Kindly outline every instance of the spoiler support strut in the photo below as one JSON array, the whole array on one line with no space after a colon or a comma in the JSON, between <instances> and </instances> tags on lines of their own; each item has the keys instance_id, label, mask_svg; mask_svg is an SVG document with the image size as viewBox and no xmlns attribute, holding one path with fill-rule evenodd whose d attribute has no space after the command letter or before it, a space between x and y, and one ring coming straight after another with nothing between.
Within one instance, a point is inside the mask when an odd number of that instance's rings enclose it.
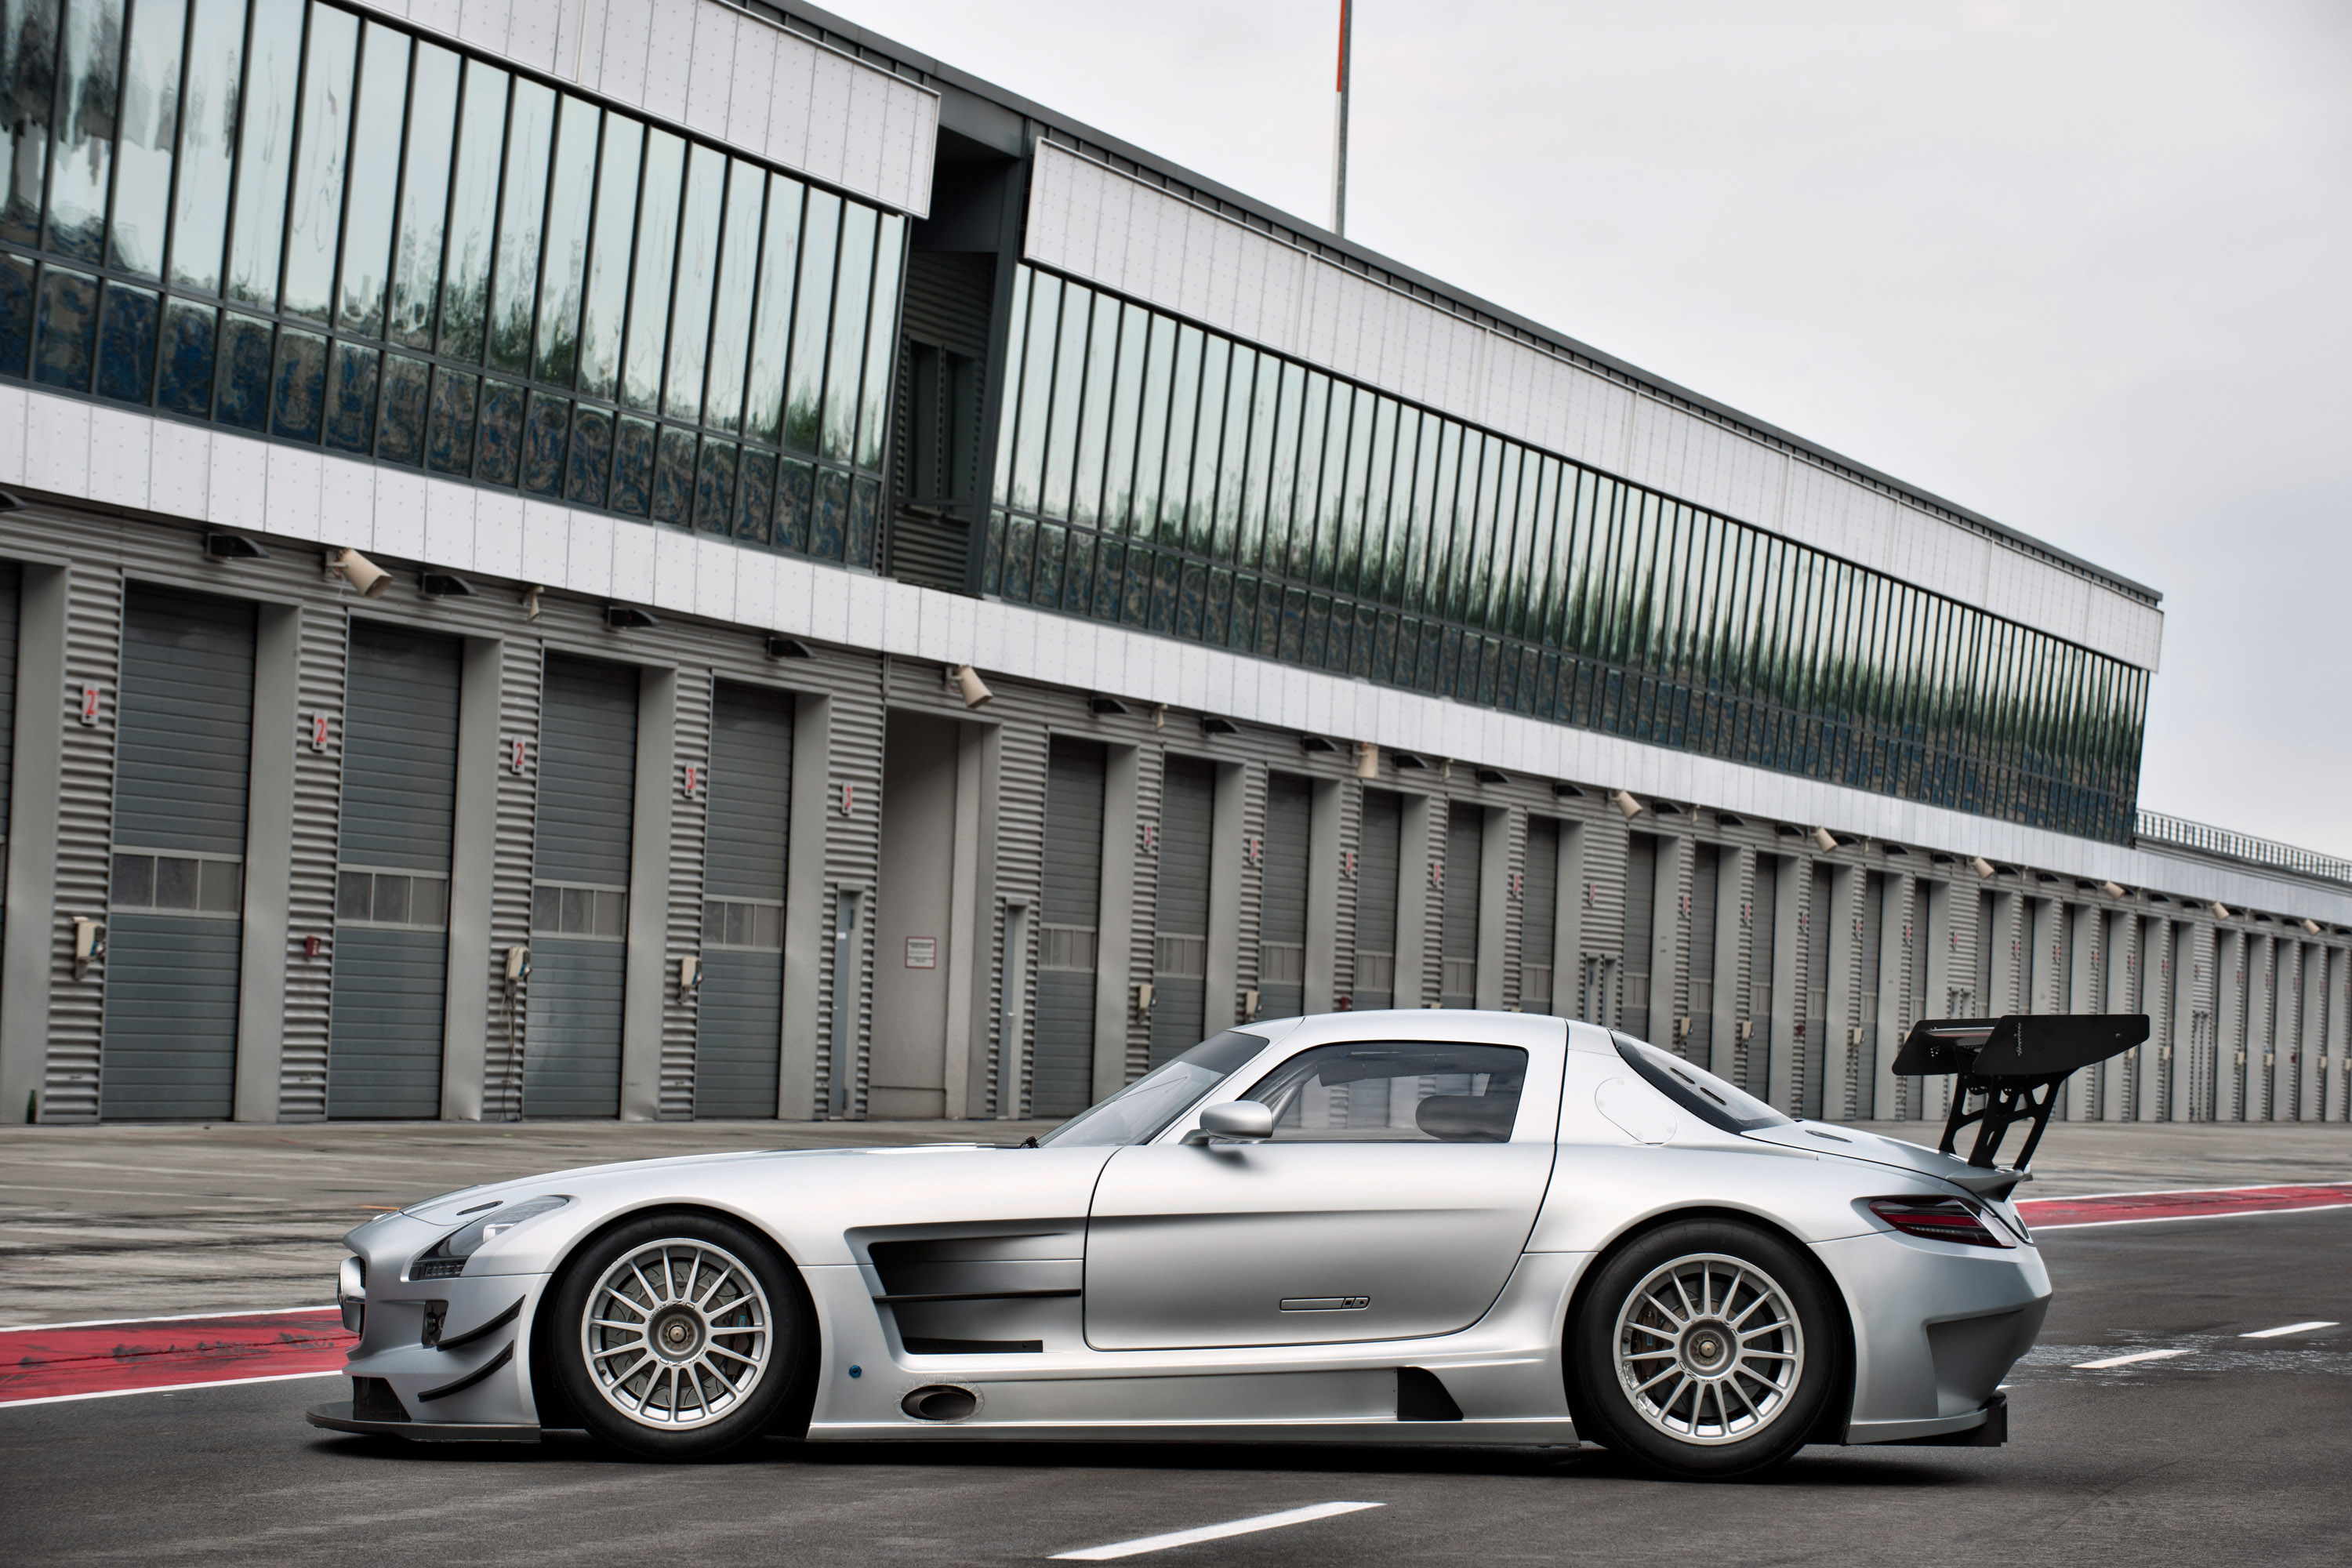
<instances>
[{"instance_id":1,"label":"spoiler support strut","mask_svg":"<svg viewBox=\"0 0 2352 1568\"><path fill-rule=\"evenodd\" d=\"M2147 1015L2011 1015L1998 1018L1921 1020L1909 1033L1891 1068L1897 1076L1954 1076L1957 1080L1939 1150L1954 1155L1961 1133L1972 1124L1978 1129L1967 1162L1972 1166L1994 1170L2009 1129L2023 1121L2031 1126L2012 1168L2021 1175L2026 1170L2055 1108L2057 1090L2074 1071L2123 1053L2148 1039L2151 1026Z\"/></svg>"}]
</instances>

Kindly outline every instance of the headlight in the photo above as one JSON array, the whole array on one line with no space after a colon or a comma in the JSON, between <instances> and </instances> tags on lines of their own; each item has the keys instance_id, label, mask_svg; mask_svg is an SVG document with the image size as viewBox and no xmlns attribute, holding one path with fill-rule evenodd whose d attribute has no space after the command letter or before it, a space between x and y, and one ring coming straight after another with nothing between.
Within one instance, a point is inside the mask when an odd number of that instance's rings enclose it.
<instances>
[{"instance_id":1,"label":"headlight","mask_svg":"<svg viewBox=\"0 0 2352 1568\"><path fill-rule=\"evenodd\" d=\"M467 1259L485 1244L524 1222L563 1206L571 1200L566 1195L545 1195L509 1205L500 1205L434 1244L414 1260L409 1270L410 1280L452 1278L463 1274Z\"/></svg>"}]
</instances>

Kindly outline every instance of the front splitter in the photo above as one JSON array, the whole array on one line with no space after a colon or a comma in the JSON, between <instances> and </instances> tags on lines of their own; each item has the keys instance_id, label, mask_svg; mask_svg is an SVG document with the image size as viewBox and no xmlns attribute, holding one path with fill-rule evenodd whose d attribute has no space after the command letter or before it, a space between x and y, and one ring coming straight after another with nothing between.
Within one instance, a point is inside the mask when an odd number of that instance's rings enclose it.
<instances>
[{"instance_id":1,"label":"front splitter","mask_svg":"<svg viewBox=\"0 0 2352 1568\"><path fill-rule=\"evenodd\" d=\"M351 1400L313 1405L306 1413L306 1420L314 1426L329 1430L359 1435L394 1436L422 1442L452 1442L473 1441L535 1443L541 1440L541 1427L529 1424L447 1424L373 1420L355 1418Z\"/></svg>"}]
</instances>

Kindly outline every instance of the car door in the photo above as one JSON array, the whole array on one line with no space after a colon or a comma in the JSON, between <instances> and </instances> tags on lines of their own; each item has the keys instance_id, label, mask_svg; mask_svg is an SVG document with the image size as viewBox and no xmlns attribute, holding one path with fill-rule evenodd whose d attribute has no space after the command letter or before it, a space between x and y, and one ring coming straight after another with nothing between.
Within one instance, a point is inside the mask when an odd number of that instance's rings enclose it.
<instances>
[{"instance_id":1,"label":"car door","mask_svg":"<svg viewBox=\"0 0 2352 1568\"><path fill-rule=\"evenodd\" d=\"M1558 1112L1559 1068L1520 1046L1387 1039L1313 1045L1281 1061L1239 1096L1266 1103L1275 1113L1275 1135L1265 1142L1157 1143L1119 1150L1106 1165L1091 1207L1086 1251L1085 1321L1087 1343L1097 1351L1301 1344L1425 1336L1454 1331L1474 1323L1496 1300L1519 1256L1549 1179Z\"/></svg>"}]
</instances>

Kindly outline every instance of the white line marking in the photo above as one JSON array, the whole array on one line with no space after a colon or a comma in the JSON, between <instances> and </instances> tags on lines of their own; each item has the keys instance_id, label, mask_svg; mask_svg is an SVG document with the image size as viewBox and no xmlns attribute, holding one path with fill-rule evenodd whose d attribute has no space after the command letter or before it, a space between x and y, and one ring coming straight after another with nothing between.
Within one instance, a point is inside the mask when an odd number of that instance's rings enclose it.
<instances>
[{"instance_id":1,"label":"white line marking","mask_svg":"<svg viewBox=\"0 0 2352 1568\"><path fill-rule=\"evenodd\" d=\"M2189 1348L2175 1348L2142 1352L2081 1363L2074 1363L2074 1370L2099 1370L2195 1353Z\"/></svg>"},{"instance_id":2,"label":"white line marking","mask_svg":"<svg viewBox=\"0 0 2352 1568\"><path fill-rule=\"evenodd\" d=\"M150 1394L161 1394L310 1378L346 1376L344 1372L339 1370L257 1376L194 1383L167 1384L10 1400L0 1400L0 1408L51 1404Z\"/></svg>"},{"instance_id":3,"label":"white line marking","mask_svg":"<svg viewBox=\"0 0 2352 1568\"><path fill-rule=\"evenodd\" d=\"M330 1311L335 1310L335 1302L276 1309L253 1309L178 1314L156 1317L84 1321L0 1326L0 1333L27 1330L47 1330L211 1320L224 1318Z\"/></svg>"},{"instance_id":4,"label":"white line marking","mask_svg":"<svg viewBox=\"0 0 2352 1568\"><path fill-rule=\"evenodd\" d=\"M2019 1200L2025 1204L2069 1203L2096 1198L2148 1196L2179 1196L2206 1194L2279 1190L2283 1188L2325 1188L2347 1184L2336 1181L2313 1181L2309 1182L2280 1182L2210 1187L2137 1190L2133 1191L2038 1195Z\"/></svg>"},{"instance_id":5,"label":"white line marking","mask_svg":"<svg viewBox=\"0 0 2352 1568\"><path fill-rule=\"evenodd\" d=\"M1108 1561L1203 1542L1264 1531L1384 1506L1379 1502L1333 1501L1246 1519L1055 1554L1052 1561Z\"/></svg>"},{"instance_id":6,"label":"white line marking","mask_svg":"<svg viewBox=\"0 0 2352 1568\"><path fill-rule=\"evenodd\" d=\"M2059 1229L2083 1228L2199 1220L2214 1220L2309 1214L2352 1208L2352 1204L2328 1204L2290 1208L2284 1207L2216 1213L2197 1213L2108 1220L2042 1222L2027 1221L2034 1235Z\"/></svg>"},{"instance_id":7,"label":"white line marking","mask_svg":"<svg viewBox=\"0 0 2352 1568\"><path fill-rule=\"evenodd\" d=\"M2292 1324L2242 1334L2239 1337L2257 1339L2265 1339L2301 1333L2339 1325L2334 1321L2315 1321Z\"/></svg>"}]
</instances>

